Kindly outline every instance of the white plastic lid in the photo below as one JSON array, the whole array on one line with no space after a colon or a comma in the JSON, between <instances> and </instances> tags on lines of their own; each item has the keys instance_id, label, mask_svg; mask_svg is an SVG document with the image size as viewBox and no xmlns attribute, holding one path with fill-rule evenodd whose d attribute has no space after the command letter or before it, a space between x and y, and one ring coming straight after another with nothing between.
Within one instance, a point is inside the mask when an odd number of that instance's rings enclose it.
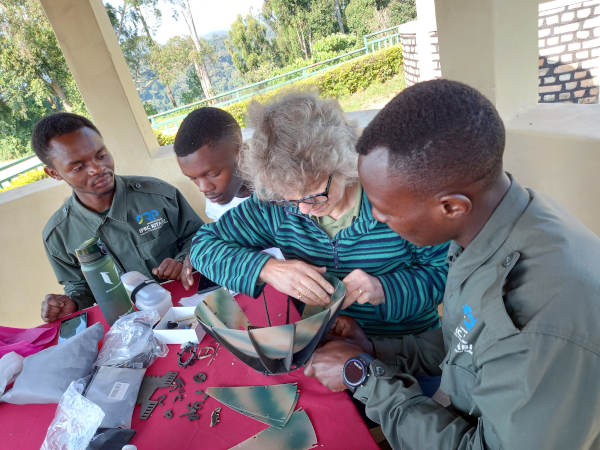
<instances>
[{"instance_id":1,"label":"white plastic lid","mask_svg":"<svg viewBox=\"0 0 600 450\"><path fill-rule=\"evenodd\" d=\"M136 307L141 310L148 310L153 309L158 310L161 317L172 307L171 293L156 283L151 283L141 288L136 294L135 299ZM131 296L131 292L139 285L149 278L136 271L132 271L121 276L121 279L129 295Z\"/></svg>"}]
</instances>

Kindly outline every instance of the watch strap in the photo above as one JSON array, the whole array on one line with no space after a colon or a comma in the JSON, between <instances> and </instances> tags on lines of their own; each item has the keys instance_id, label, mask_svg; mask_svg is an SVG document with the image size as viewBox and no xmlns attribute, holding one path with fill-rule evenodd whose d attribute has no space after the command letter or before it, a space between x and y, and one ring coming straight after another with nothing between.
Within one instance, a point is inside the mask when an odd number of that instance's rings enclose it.
<instances>
[{"instance_id":1,"label":"watch strap","mask_svg":"<svg viewBox=\"0 0 600 450\"><path fill-rule=\"evenodd\" d=\"M369 354L365 352L358 355L358 359L359 358L364 362L367 367L369 367L374 360L375 362L375 358Z\"/></svg>"}]
</instances>

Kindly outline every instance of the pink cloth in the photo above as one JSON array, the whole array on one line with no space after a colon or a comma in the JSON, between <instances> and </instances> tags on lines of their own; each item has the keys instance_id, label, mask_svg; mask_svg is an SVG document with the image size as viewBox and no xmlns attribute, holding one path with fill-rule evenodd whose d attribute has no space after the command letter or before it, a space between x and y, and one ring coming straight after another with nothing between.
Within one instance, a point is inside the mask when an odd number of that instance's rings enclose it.
<instances>
[{"instance_id":1,"label":"pink cloth","mask_svg":"<svg viewBox=\"0 0 600 450\"><path fill-rule=\"evenodd\" d=\"M57 328L43 328L21 329L0 326L0 358L6 354L14 351L16 353L24 357L26 357L36 353L43 349L46 345L53 340L58 330Z\"/></svg>"}]
</instances>

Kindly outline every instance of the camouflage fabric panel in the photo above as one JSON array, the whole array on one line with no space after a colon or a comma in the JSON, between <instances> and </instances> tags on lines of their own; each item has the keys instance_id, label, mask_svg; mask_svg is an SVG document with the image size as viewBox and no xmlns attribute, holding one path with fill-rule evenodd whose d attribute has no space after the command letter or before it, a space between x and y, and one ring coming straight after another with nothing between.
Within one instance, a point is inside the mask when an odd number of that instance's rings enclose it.
<instances>
[{"instance_id":1,"label":"camouflage fabric panel","mask_svg":"<svg viewBox=\"0 0 600 450\"><path fill-rule=\"evenodd\" d=\"M304 410L298 410L293 413L289 421L285 427L281 429L274 427L270 427L263 431L230 449L249 450L307 450L314 447L317 443L317 438L313 427L308 416Z\"/></svg>"},{"instance_id":2,"label":"camouflage fabric panel","mask_svg":"<svg viewBox=\"0 0 600 450\"><path fill-rule=\"evenodd\" d=\"M272 420L283 423L285 422L297 399L297 383L286 383L288 384L261 386L225 387L214 387L206 389L206 393L225 405L239 411L244 411L256 416L260 416Z\"/></svg>"}]
</instances>

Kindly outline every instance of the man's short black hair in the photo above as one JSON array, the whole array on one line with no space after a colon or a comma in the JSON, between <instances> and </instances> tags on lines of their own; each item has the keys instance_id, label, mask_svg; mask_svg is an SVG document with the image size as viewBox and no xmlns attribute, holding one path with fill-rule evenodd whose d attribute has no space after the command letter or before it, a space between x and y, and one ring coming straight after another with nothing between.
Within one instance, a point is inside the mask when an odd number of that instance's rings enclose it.
<instances>
[{"instance_id":1,"label":"man's short black hair","mask_svg":"<svg viewBox=\"0 0 600 450\"><path fill-rule=\"evenodd\" d=\"M205 107L193 111L185 118L178 130L174 143L174 148L175 154L179 157L183 157L188 156L207 144L214 146L227 141L242 143L242 139L240 126L232 115L222 109L210 107Z\"/></svg>"},{"instance_id":2,"label":"man's short black hair","mask_svg":"<svg viewBox=\"0 0 600 450\"><path fill-rule=\"evenodd\" d=\"M33 150L40 160L47 166L51 166L52 158L49 146L50 141L55 138L63 135L72 133L82 128L87 127L93 130L101 136L101 134L94 124L88 118L72 113L60 112L45 117L38 121L34 127L31 140Z\"/></svg>"},{"instance_id":3,"label":"man's short black hair","mask_svg":"<svg viewBox=\"0 0 600 450\"><path fill-rule=\"evenodd\" d=\"M386 148L388 152L388 171L390 175L399 174L412 190L421 196L440 191L480 183L484 189L492 185L502 173L502 160L505 144L505 129L501 118L492 103L478 91L460 82L441 79L419 83L404 90L386 105L364 131L357 144L358 154L365 155L379 148Z\"/></svg>"}]
</instances>

